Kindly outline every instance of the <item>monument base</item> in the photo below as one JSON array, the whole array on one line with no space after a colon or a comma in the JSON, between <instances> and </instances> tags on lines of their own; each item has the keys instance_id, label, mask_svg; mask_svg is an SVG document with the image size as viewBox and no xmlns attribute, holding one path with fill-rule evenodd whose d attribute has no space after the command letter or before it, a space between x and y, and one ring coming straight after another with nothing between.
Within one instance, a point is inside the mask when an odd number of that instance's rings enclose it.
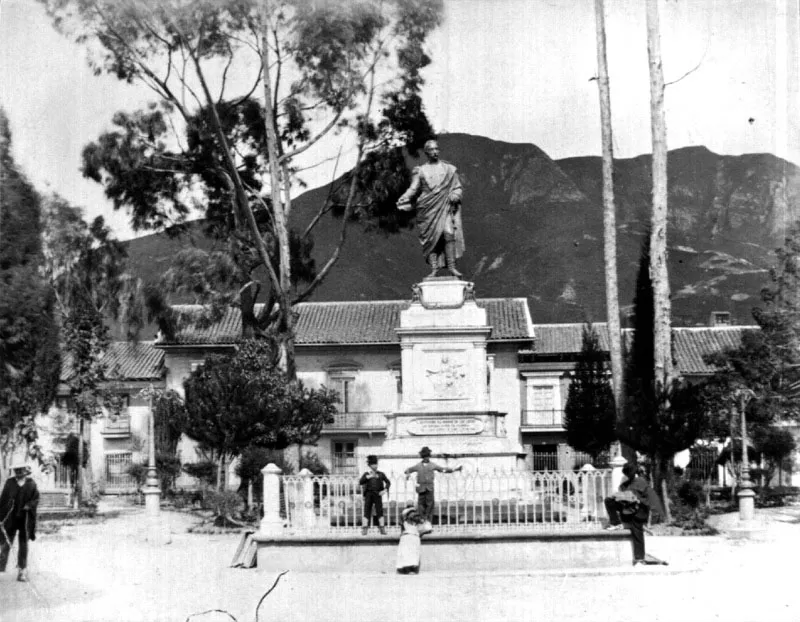
<instances>
[{"instance_id":1,"label":"monument base","mask_svg":"<svg viewBox=\"0 0 800 622\"><path fill-rule=\"evenodd\" d=\"M454 436L417 436L386 440L376 453L381 461L381 469L388 473L399 473L420 461L419 450L425 446L431 448L433 461L442 466L451 467L462 466L465 473L485 472L495 470L511 471L517 469L517 456L522 453L522 447L507 438L478 436L474 437Z\"/></svg>"}]
</instances>

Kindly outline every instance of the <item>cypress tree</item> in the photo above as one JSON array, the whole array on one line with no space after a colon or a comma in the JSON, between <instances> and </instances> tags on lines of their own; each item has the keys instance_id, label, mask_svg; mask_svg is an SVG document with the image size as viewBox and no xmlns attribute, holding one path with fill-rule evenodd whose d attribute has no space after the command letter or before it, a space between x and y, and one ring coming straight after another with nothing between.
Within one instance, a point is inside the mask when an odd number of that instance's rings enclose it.
<instances>
[{"instance_id":1,"label":"cypress tree","mask_svg":"<svg viewBox=\"0 0 800 622\"><path fill-rule=\"evenodd\" d=\"M608 374L607 354L600 348L597 332L590 323L583 328L583 342L572 381L569 388L565 411L565 426L568 442L573 448L590 454L594 460L616 440L615 428L616 424L616 413L614 397Z\"/></svg>"}]
</instances>

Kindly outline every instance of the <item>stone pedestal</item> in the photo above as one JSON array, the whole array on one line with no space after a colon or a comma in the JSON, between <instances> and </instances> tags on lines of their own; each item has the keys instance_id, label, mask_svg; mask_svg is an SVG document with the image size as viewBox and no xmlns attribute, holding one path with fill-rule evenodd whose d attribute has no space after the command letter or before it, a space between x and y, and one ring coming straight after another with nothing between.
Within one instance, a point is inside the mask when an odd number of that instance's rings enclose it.
<instances>
[{"instance_id":1,"label":"stone pedestal","mask_svg":"<svg viewBox=\"0 0 800 622\"><path fill-rule=\"evenodd\" d=\"M414 286L414 295L411 306L401 313L398 331L401 344L403 393L399 409L387 417L386 439L379 454L383 470L398 472L419 461L418 451L424 446L430 447L436 460L454 458L468 470L501 468L512 470L516 465L516 455L523 450L517 441L507 438L504 414L489 408L489 366L486 343L492 327L487 324L486 311L476 304L473 284L451 277L434 277Z\"/></svg>"}]
</instances>

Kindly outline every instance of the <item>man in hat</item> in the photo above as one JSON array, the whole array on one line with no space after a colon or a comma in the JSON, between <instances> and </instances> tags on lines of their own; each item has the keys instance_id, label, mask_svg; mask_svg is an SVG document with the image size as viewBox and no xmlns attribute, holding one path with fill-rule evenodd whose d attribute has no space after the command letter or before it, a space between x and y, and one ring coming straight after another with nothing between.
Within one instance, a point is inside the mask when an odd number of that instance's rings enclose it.
<instances>
[{"instance_id":1,"label":"man in hat","mask_svg":"<svg viewBox=\"0 0 800 622\"><path fill-rule=\"evenodd\" d=\"M383 536L387 534L384 524L382 501L382 493L389 490L391 483L385 474L377 469L378 465L378 458L374 455L368 455L367 460L368 469L361 477L359 483L362 487L364 498L364 511L362 521L362 534L367 535L371 519L373 507L377 518L380 532Z\"/></svg>"},{"instance_id":2,"label":"man in hat","mask_svg":"<svg viewBox=\"0 0 800 622\"><path fill-rule=\"evenodd\" d=\"M659 498L646 479L640 475L636 465L632 463L628 463L623 466L622 472L625 478L617 492L604 500L607 513L610 521L605 530L614 531L626 528L630 531L633 550L633 565L652 564L663 564L664 562L645 554L645 541L644 532L651 512L664 516L665 514Z\"/></svg>"},{"instance_id":3,"label":"man in hat","mask_svg":"<svg viewBox=\"0 0 800 622\"><path fill-rule=\"evenodd\" d=\"M27 581L27 572L28 540L35 541L36 514L39 498L39 492L35 482L29 477L31 470L27 464L17 464L12 466L13 476L7 480L0 496L0 572L5 572L10 550L15 536L19 533L18 544L18 581Z\"/></svg>"},{"instance_id":4,"label":"man in hat","mask_svg":"<svg viewBox=\"0 0 800 622\"><path fill-rule=\"evenodd\" d=\"M450 473L462 470L462 465L455 468L443 467L430 461L432 451L426 446L420 450L419 454L422 460L415 465L406 469L405 474L408 478L412 473L417 473L417 481L416 490L418 494L418 509L420 514L425 521L430 523L432 517L434 505L434 486L435 472Z\"/></svg>"}]
</instances>

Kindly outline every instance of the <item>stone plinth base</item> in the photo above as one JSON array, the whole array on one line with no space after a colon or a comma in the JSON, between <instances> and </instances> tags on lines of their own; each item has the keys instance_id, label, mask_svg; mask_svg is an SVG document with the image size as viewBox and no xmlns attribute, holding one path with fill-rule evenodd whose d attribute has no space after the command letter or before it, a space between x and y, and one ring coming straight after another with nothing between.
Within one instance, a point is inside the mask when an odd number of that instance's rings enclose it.
<instances>
[{"instance_id":1,"label":"stone plinth base","mask_svg":"<svg viewBox=\"0 0 800 622\"><path fill-rule=\"evenodd\" d=\"M419 450L426 445L433 450L432 461L442 466L449 467L462 466L465 473L486 472L495 470L512 471L517 470L517 456L520 452L509 439L479 437L473 440L480 442L473 445L464 443L462 437L451 442L443 438L429 439L408 438L385 441L382 447L375 452L380 460L381 470L388 473L399 473L420 461Z\"/></svg>"},{"instance_id":2,"label":"stone plinth base","mask_svg":"<svg viewBox=\"0 0 800 622\"><path fill-rule=\"evenodd\" d=\"M421 573L461 570L500 572L507 571L582 569L630 566L632 559L631 539L627 533L597 531L550 534L512 534L472 535L432 534L422 537ZM321 537L305 537L301 536L267 539L257 535L253 537L258 546L257 568L271 572L284 571L358 573L394 573L398 540L397 535L370 537L357 535Z\"/></svg>"}]
</instances>

